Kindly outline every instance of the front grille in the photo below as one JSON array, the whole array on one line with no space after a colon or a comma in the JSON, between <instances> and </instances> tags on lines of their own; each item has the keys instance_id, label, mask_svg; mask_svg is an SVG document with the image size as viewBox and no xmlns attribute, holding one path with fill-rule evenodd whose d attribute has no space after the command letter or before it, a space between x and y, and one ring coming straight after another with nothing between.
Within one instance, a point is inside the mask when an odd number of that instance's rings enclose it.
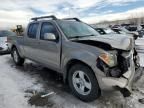
<instances>
[{"instance_id":1,"label":"front grille","mask_svg":"<svg viewBox=\"0 0 144 108\"><path fill-rule=\"evenodd\" d=\"M123 73L127 72L129 67L130 67L130 58L129 57L127 58L122 57L124 56L119 55L118 58L118 64L120 69Z\"/></svg>"},{"instance_id":2,"label":"front grille","mask_svg":"<svg viewBox=\"0 0 144 108\"><path fill-rule=\"evenodd\" d=\"M117 57L117 59L118 65L114 67L110 67L100 59L97 59L97 66L101 71L105 73L106 76L111 77L119 78L120 77L129 70L129 68L131 64L130 65L131 61L131 58L133 58L129 55L125 56L121 54L120 53Z\"/></svg>"}]
</instances>

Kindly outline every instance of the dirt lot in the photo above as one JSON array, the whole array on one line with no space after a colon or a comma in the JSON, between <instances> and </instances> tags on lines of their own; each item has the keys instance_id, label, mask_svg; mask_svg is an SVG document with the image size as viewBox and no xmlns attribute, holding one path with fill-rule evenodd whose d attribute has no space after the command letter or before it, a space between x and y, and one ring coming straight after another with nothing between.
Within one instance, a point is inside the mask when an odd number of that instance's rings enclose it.
<instances>
[{"instance_id":1,"label":"dirt lot","mask_svg":"<svg viewBox=\"0 0 144 108\"><path fill-rule=\"evenodd\" d=\"M135 83L133 88L134 88L133 94L132 96L128 98L124 98L121 94L121 93L117 91L115 92L106 92L102 93L102 97L99 99L93 102L89 103L85 103L79 100L72 95L68 87L68 86L63 83L61 75L60 75L55 72L41 66L40 65L30 61L26 61L24 65L25 66L19 67L15 66L10 56L11 55L2 55L4 56L0 56L0 102L0 108L37 108L39 107L35 105L31 106L28 101L33 95L36 95L42 92L45 94L52 92L54 92L55 93L47 97L46 100L46 106L40 106L43 108L95 108L144 108L144 104L138 103L138 99L144 98L144 84L143 86L144 79L144 75L139 79L137 83ZM32 104L44 103L43 102L44 100L39 100Z\"/></svg>"}]
</instances>

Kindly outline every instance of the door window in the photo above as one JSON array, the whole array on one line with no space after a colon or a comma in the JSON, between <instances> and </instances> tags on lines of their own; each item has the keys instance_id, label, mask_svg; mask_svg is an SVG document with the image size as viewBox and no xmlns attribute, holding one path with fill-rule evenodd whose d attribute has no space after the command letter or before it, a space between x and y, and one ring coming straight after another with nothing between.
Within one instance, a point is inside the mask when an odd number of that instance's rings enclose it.
<instances>
[{"instance_id":1,"label":"door window","mask_svg":"<svg viewBox=\"0 0 144 108\"><path fill-rule=\"evenodd\" d=\"M53 24L49 23L50 22L46 22L42 24L41 32L40 35L40 39L44 40L44 34L47 33L52 33L57 37L58 37L58 33L56 29Z\"/></svg>"},{"instance_id":2,"label":"door window","mask_svg":"<svg viewBox=\"0 0 144 108\"><path fill-rule=\"evenodd\" d=\"M40 24L36 23L32 23L34 24L30 24L28 31L28 37L31 38L36 38L37 31L38 29L38 25Z\"/></svg>"}]
</instances>

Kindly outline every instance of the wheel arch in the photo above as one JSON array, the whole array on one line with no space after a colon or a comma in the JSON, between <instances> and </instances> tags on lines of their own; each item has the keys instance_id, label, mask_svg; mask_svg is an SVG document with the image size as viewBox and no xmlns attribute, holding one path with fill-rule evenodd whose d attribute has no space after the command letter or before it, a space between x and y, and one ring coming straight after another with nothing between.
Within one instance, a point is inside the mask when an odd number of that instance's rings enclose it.
<instances>
[{"instance_id":1,"label":"wheel arch","mask_svg":"<svg viewBox=\"0 0 144 108\"><path fill-rule=\"evenodd\" d=\"M16 45L12 45L11 50L14 48L17 48Z\"/></svg>"},{"instance_id":2,"label":"wheel arch","mask_svg":"<svg viewBox=\"0 0 144 108\"><path fill-rule=\"evenodd\" d=\"M24 56L20 48L21 47L15 44L12 45L10 50L12 51L13 48L16 48L18 52L21 57L25 57Z\"/></svg>"},{"instance_id":3,"label":"wheel arch","mask_svg":"<svg viewBox=\"0 0 144 108\"><path fill-rule=\"evenodd\" d=\"M86 66L91 70L92 70L93 75L94 73L95 78L96 76L93 70L90 65L81 60L76 59L72 59L68 61L64 69L64 76L63 74L64 82L67 83L68 82L68 78L69 70L73 65L77 64L81 64Z\"/></svg>"}]
</instances>

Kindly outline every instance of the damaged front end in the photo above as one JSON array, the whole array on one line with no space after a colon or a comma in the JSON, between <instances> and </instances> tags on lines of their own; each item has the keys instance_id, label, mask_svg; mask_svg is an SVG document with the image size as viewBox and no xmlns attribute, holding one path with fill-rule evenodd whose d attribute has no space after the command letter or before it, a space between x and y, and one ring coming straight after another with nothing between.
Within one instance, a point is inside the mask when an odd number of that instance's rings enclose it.
<instances>
[{"instance_id":1,"label":"damaged front end","mask_svg":"<svg viewBox=\"0 0 144 108\"><path fill-rule=\"evenodd\" d=\"M96 68L97 68L100 70L94 69L96 73L99 73L99 76L97 77L100 85L100 88L105 89L117 88L121 91L124 96L128 96L128 93L130 96L132 83L133 82L135 75L136 72L135 71L138 67L139 69L139 64L138 55L134 47L134 43L133 39L123 38L119 37L117 40L117 37L100 37L100 36L93 39L87 39L89 40L84 39L74 41L80 43L97 47L103 50L104 51L99 51L101 52L98 56L96 64ZM98 71L100 72L97 72Z\"/></svg>"},{"instance_id":2,"label":"damaged front end","mask_svg":"<svg viewBox=\"0 0 144 108\"><path fill-rule=\"evenodd\" d=\"M97 60L97 67L104 73L106 77L102 77L102 82L108 86L113 86L111 87L120 88L118 89L122 92L125 91L129 93L129 94L131 93L127 91L131 91L131 87L132 83L135 73L135 64L133 58L133 50L129 51L115 50L116 51L111 51L107 52L114 58L112 59L109 57L105 55L104 57L104 55L100 55L98 59ZM124 92L123 94L125 95Z\"/></svg>"}]
</instances>

